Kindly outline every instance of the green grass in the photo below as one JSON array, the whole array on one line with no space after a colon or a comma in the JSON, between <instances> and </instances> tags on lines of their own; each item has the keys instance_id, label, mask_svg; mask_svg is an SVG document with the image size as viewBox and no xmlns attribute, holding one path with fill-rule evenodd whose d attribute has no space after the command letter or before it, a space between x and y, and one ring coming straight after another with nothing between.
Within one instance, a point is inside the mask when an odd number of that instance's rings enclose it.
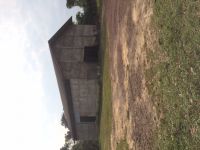
<instances>
[{"instance_id":1,"label":"green grass","mask_svg":"<svg viewBox=\"0 0 200 150\"><path fill-rule=\"evenodd\" d=\"M110 150L111 148L111 140L112 120L112 112L111 93L111 84L109 70L109 53L107 47L108 42L107 39L107 34L105 22L101 13L102 13L102 0L96 0L99 17L101 25L100 28L100 54L98 55L102 56L100 58L102 69L102 85L101 98L99 112L99 145L101 150Z\"/></svg>"},{"instance_id":2,"label":"green grass","mask_svg":"<svg viewBox=\"0 0 200 150\"><path fill-rule=\"evenodd\" d=\"M200 0L155 0L154 7L153 25L158 32L158 46L154 51L148 54L148 59L151 63L151 68L146 73L149 92L156 107L160 123L155 137L155 149L168 150L196 150L200 149Z\"/></svg>"},{"instance_id":3,"label":"green grass","mask_svg":"<svg viewBox=\"0 0 200 150\"><path fill-rule=\"evenodd\" d=\"M126 140L121 140L118 144L117 142L117 146L116 150L128 150L129 148L128 149L128 144Z\"/></svg>"},{"instance_id":4,"label":"green grass","mask_svg":"<svg viewBox=\"0 0 200 150\"><path fill-rule=\"evenodd\" d=\"M105 53L104 58L103 75L103 80L102 102L101 110L100 127L100 146L102 150L110 150L110 140L112 120L112 112L111 95L111 89L109 72L108 62L108 58L107 53Z\"/></svg>"},{"instance_id":5,"label":"green grass","mask_svg":"<svg viewBox=\"0 0 200 150\"><path fill-rule=\"evenodd\" d=\"M98 12L100 12L101 6L101 2L103 1L99 0L96 0L96 1Z\"/></svg>"},{"instance_id":6,"label":"green grass","mask_svg":"<svg viewBox=\"0 0 200 150\"><path fill-rule=\"evenodd\" d=\"M101 52L102 58L102 97L100 113L100 133L99 137L100 149L105 150L110 150L110 144L111 146L110 140L112 124L112 112L111 93L111 84L109 70L109 55L107 47L106 28L104 24L102 22L101 29L101 48L102 54Z\"/></svg>"}]
</instances>

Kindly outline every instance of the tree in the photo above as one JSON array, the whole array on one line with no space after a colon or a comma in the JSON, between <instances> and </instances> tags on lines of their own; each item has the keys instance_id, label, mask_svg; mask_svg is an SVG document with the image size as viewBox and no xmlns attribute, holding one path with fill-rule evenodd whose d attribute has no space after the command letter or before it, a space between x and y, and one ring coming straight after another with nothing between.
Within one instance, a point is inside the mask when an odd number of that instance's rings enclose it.
<instances>
[{"instance_id":1,"label":"tree","mask_svg":"<svg viewBox=\"0 0 200 150\"><path fill-rule=\"evenodd\" d=\"M66 129L68 126L68 124L66 118L65 120L64 112L62 115L61 121L61 125L65 127Z\"/></svg>"},{"instance_id":2,"label":"tree","mask_svg":"<svg viewBox=\"0 0 200 150\"><path fill-rule=\"evenodd\" d=\"M65 145L61 148L59 149L62 150L69 150L69 143L65 143Z\"/></svg>"},{"instance_id":3,"label":"tree","mask_svg":"<svg viewBox=\"0 0 200 150\"><path fill-rule=\"evenodd\" d=\"M85 14L81 12L79 12L76 14L76 18L77 24L84 24L86 19L85 18Z\"/></svg>"},{"instance_id":4,"label":"tree","mask_svg":"<svg viewBox=\"0 0 200 150\"><path fill-rule=\"evenodd\" d=\"M72 132L70 131L68 131L66 135L65 133L65 145L61 148L59 149L62 150L69 150L70 148L71 146L72 148L73 143L72 136ZM61 125L63 125L66 129L68 126L68 124L66 119L65 118L64 114L63 112L61 119Z\"/></svg>"},{"instance_id":5,"label":"tree","mask_svg":"<svg viewBox=\"0 0 200 150\"><path fill-rule=\"evenodd\" d=\"M69 150L70 148L73 144L72 135L71 131L68 131L66 135L65 133L65 145L61 148L59 149L62 150Z\"/></svg>"},{"instance_id":6,"label":"tree","mask_svg":"<svg viewBox=\"0 0 200 150\"><path fill-rule=\"evenodd\" d=\"M72 138L72 132L70 131L68 131L66 135L65 133L65 143L69 142Z\"/></svg>"},{"instance_id":7,"label":"tree","mask_svg":"<svg viewBox=\"0 0 200 150\"><path fill-rule=\"evenodd\" d=\"M66 4L67 8L71 8L75 6L84 7L86 4L86 0L67 0Z\"/></svg>"},{"instance_id":8,"label":"tree","mask_svg":"<svg viewBox=\"0 0 200 150\"><path fill-rule=\"evenodd\" d=\"M99 146L97 141L91 141L93 140L89 141L80 141L75 144L72 148L72 150L99 150Z\"/></svg>"},{"instance_id":9,"label":"tree","mask_svg":"<svg viewBox=\"0 0 200 150\"><path fill-rule=\"evenodd\" d=\"M95 0L67 0L66 6L68 7L66 8L72 8L74 6L78 6L82 8L83 10L83 12L78 12L76 16L77 24L97 24L98 18L96 2Z\"/></svg>"}]
</instances>

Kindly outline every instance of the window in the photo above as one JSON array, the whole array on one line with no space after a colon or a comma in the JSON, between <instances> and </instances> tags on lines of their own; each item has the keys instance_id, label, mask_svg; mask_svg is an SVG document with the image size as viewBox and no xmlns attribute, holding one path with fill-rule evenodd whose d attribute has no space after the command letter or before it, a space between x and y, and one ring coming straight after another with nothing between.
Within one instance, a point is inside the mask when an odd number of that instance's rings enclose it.
<instances>
[{"instance_id":1,"label":"window","mask_svg":"<svg viewBox=\"0 0 200 150\"><path fill-rule=\"evenodd\" d=\"M96 117L94 116L80 116L80 122L86 122L84 123L91 122L95 122L96 121Z\"/></svg>"},{"instance_id":2,"label":"window","mask_svg":"<svg viewBox=\"0 0 200 150\"><path fill-rule=\"evenodd\" d=\"M94 46L90 47L85 47L84 50L84 62L91 63L97 62L98 60L98 46Z\"/></svg>"}]
</instances>

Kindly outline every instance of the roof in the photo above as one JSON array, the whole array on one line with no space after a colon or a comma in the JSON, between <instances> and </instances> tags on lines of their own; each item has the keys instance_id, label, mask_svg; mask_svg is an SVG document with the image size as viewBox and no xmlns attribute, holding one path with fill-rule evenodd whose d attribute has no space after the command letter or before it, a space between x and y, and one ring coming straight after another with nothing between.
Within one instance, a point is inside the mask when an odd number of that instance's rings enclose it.
<instances>
[{"instance_id":1,"label":"roof","mask_svg":"<svg viewBox=\"0 0 200 150\"><path fill-rule=\"evenodd\" d=\"M67 30L65 29L67 29L69 25L73 25L72 18L71 16L62 27L49 39L48 43L51 44L55 41L56 41L57 38L60 37L63 32Z\"/></svg>"},{"instance_id":2,"label":"roof","mask_svg":"<svg viewBox=\"0 0 200 150\"><path fill-rule=\"evenodd\" d=\"M71 93L71 89L69 80L65 79L64 78L61 67L59 62L55 56L55 52L53 47L53 43L61 36L62 36L63 33L67 31L68 27L73 24L72 19L72 17L70 17L70 19L53 35L48 42L49 44L50 51L53 63L56 76L59 89L62 102L63 106L64 112L65 117L68 123L68 127L72 134L74 140L77 140L77 136L75 122L75 118L74 114L72 97Z\"/></svg>"}]
</instances>

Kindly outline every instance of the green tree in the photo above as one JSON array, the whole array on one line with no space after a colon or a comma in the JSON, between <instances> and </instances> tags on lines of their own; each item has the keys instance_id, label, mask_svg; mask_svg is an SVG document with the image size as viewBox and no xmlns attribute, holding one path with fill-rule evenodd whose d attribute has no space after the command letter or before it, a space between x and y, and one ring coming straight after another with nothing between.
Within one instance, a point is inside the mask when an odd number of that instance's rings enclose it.
<instances>
[{"instance_id":1,"label":"green tree","mask_svg":"<svg viewBox=\"0 0 200 150\"><path fill-rule=\"evenodd\" d=\"M78 24L97 24L98 18L96 2L95 0L67 0L66 6L68 7L66 8L72 8L74 6L78 6L82 8L83 10L83 12L78 12L76 16L77 25Z\"/></svg>"},{"instance_id":2,"label":"green tree","mask_svg":"<svg viewBox=\"0 0 200 150\"><path fill-rule=\"evenodd\" d=\"M64 113L63 112L61 119L61 125L65 127L66 129L68 126L68 124L66 119L65 118Z\"/></svg>"},{"instance_id":3,"label":"green tree","mask_svg":"<svg viewBox=\"0 0 200 150\"><path fill-rule=\"evenodd\" d=\"M81 12L79 12L76 14L76 18L77 24L85 24L86 20L85 22L86 18L85 20L85 14Z\"/></svg>"},{"instance_id":4,"label":"green tree","mask_svg":"<svg viewBox=\"0 0 200 150\"><path fill-rule=\"evenodd\" d=\"M66 135L65 133L65 145L59 150L69 150L69 146L70 148L73 143L72 136L72 135L71 131L68 131Z\"/></svg>"},{"instance_id":5,"label":"green tree","mask_svg":"<svg viewBox=\"0 0 200 150\"><path fill-rule=\"evenodd\" d=\"M97 141L95 141L89 140L91 141L78 141L72 148L72 150L99 150L99 146Z\"/></svg>"},{"instance_id":6,"label":"green tree","mask_svg":"<svg viewBox=\"0 0 200 150\"><path fill-rule=\"evenodd\" d=\"M74 5L74 1L72 0L67 0L66 5L67 8L72 8Z\"/></svg>"},{"instance_id":7,"label":"green tree","mask_svg":"<svg viewBox=\"0 0 200 150\"><path fill-rule=\"evenodd\" d=\"M86 5L86 1L88 0L67 0L66 4L67 8L71 8L75 6L84 7Z\"/></svg>"},{"instance_id":8,"label":"green tree","mask_svg":"<svg viewBox=\"0 0 200 150\"><path fill-rule=\"evenodd\" d=\"M66 135L65 133L65 143L69 142L72 138L72 132L70 131L68 131Z\"/></svg>"},{"instance_id":9,"label":"green tree","mask_svg":"<svg viewBox=\"0 0 200 150\"><path fill-rule=\"evenodd\" d=\"M59 149L62 150L69 150L71 146L73 143L72 136L72 132L70 131L68 131L66 135L65 133L65 145L61 148ZM61 125L63 125L66 129L68 126L68 124L66 119L65 118L64 114L63 112L61 119Z\"/></svg>"},{"instance_id":10,"label":"green tree","mask_svg":"<svg viewBox=\"0 0 200 150\"><path fill-rule=\"evenodd\" d=\"M62 150L69 150L70 145L69 147L70 144L69 143L65 143L65 145L61 148L59 149Z\"/></svg>"}]
</instances>

